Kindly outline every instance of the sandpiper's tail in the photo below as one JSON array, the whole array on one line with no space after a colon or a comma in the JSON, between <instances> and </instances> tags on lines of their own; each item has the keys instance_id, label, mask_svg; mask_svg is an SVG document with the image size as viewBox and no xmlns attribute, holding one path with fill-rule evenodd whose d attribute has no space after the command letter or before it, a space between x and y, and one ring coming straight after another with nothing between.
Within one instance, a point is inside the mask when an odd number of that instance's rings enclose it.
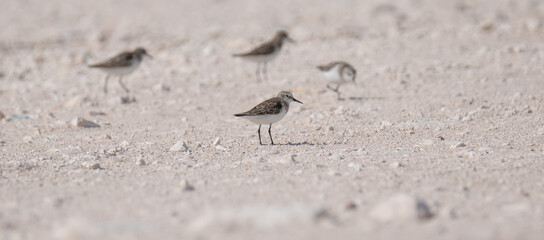
<instances>
[{"instance_id":1,"label":"sandpiper's tail","mask_svg":"<svg viewBox=\"0 0 544 240\"><path fill-rule=\"evenodd\" d=\"M232 54L233 57L242 57L246 55L245 53L240 53L236 54Z\"/></svg>"}]
</instances>

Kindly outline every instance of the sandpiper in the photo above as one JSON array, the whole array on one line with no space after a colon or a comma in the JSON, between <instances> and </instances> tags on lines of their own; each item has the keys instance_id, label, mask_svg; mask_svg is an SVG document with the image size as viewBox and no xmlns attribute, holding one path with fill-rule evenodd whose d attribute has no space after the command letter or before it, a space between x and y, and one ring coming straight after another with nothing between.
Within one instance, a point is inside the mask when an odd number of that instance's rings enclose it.
<instances>
[{"instance_id":1,"label":"sandpiper","mask_svg":"<svg viewBox=\"0 0 544 240\"><path fill-rule=\"evenodd\" d=\"M330 84L336 85L335 89L328 84L327 83L327 88L337 93L338 100L343 100L340 96L339 87L344 84L351 82L355 83L356 72L355 68L346 62L340 61L335 61L337 62L332 62L326 65L316 66L323 73L324 77L328 80Z\"/></svg>"},{"instance_id":2,"label":"sandpiper","mask_svg":"<svg viewBox=\"0 0 544 240\"><path fill-rule=\"evenodd\" d=\"M260 130L262 124L269 124L269 129L268 131L272 145L274 145L271 133L271 128L272 124L278 122L285 116L289 109L289 104L294 101L302 104L302 102L294 98L291 92L282 91L275 97L267 100L259 104L252 109L246 112L235 114L233 115L237 117L242 117L247 119L259 125L258 133L259 139L259 143L262 145Z\"/></svg>"},{"instance_id":3,"label":"sandpiper","mask_svg":"<svg viewBox=\"0 0 544 240\"><path fill-rule=\"evenodd\" d=\"M296 42L291 38L289 36L287 32L282 30L283 31L278 31L273 39L267 42L262 44L250 51L245 53L237 54L232 55L237 57L257 63L257 67L256 74L257 80L262 79L261 74L261 70L262 68L262 73L266 79L268 79L267 72L266 64L276 58L280 51L285 40L294 44Z\"/></svg>"},{"instance_id":4,"label":"sandpiper","mask_svg":"<svg viewBox=\"0 0 544 240\"><path fill-rule=\"evenodd\" d=\"M88 66L91 68L97 68L102 70L107 73L105 80L104 87L104 92L107 93L107 88L109 76L112 75L119 76L119 83L124 90L128 93L129 91L128 89L122 81L123 76L127 75L131 73L136 70L142 61L144 56L152 58L145 49L140 47L133 51L129 51L123 52L109 59L99 63Z\"/></svg>"}]
</instances>

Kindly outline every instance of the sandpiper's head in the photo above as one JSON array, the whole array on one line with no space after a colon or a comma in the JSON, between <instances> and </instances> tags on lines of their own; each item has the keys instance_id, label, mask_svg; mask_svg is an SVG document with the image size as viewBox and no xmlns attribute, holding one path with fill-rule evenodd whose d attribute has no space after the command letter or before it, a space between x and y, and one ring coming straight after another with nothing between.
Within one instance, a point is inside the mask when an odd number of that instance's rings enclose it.
<instances>
[{"instance_id":1,"label":"sandpiper's head","mask_svg":"<svg viewBox=\"0 0 544 240\"><path fill-rule=\"evenodd\" d=\"M294 101L302 104L302 102L294 98L291 92L286 91L282 91L276 96L282 98L282 100L288 103L290 103Z\"/></svg>"},{"instance_id":2,"label":"sandpiper's head","mask_svg":"<svg viewBox=\"0 0 544 240\"><path fill-rule=\"evenodd\" d=\"M283 41L287 41L291 43L297 43L291 38L290 38L287 32L283 30L281 30L276 33L276 38L281 40L283 43Z\"/></svg>"},{"instance_id":3,"label":"sandpiper's head","mask_svg":"<svg viewBox=\"0 0 544 240\"><path fill-rule=\"evenodd\" d=\"M138 48L133 51L133 53L139 56L140 58L144 56L151 58L153 57L147 53L146 49L145 49L141 47Z\"/></svg>"},{"instance_id":4,"label":"sandpiper's head","mask_svg":"<svg viewBox=\"0 0 544 240\"><path fill-rule=\"evenodd\" d=\"M354 82L355 82L356 74L356 70L353 68L349 66L348 66L344 68L343 71L342 75L348 79L346 80L350 80Z\"/></svg>"}]
</instances>

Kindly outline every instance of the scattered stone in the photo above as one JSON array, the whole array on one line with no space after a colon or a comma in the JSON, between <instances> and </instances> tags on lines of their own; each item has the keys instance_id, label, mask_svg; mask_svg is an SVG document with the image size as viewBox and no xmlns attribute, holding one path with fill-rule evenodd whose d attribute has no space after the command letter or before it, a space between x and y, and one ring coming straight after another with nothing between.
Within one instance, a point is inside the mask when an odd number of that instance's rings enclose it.
<instances>
[{"instance_id":1,"label":"scattered stone","mask_svg":"<svg viewBox=\"0 0 544 240\"><path fill-rule=\"evenodd\" d=\"M252 157L254 158L250 158L250 162L257 163L261 163L266 161L261 157Z\"/></svg>"},{"instance_id":2,"label":"scattered stone","mask_svg":"<svg viewBox=\"0 0 544 240\"><path fill-rule=\"evenodd\" d=\"M538 19L534 18L536 19L530 19L525 22L524 25L527 31L528 30L530 32L535 32L539 30L542 26L542 22Z\"/></svg>"},{"instance_id":3,"label":"scattered stone","mask_svg":"<svg viewBox=\"0 0 544 240\"><path fill-rule=\"evenodd\" d=\"M90 111L89 114L91 116L106 116L106 113L102 112L94 111Z\"/></svg>"},{"instance_id":4,"label":"scattered stone","mask_svg":"<svg viewBox=\"0 0 544 240\"><path fill-rule=\"evenodd\" d=\"M490 32L494 30L496 26L495 25L493 22L486 22L482 24L481 24L480 28L481 30L486 32Z\"/></svg>"},{"instance_id":5,"label":"scattered stone","mask_svg":"<svg viewBox=\"0 0 544 240\"><path fill-rule=\"evenodd\" d=\"M127 141L124 141L120 143L119 146L120 147L124 149L128 149L129 147L133 146L133 144Z\"/></svg>"},{"instance_id":6,"label":"scattered stone","mask_svg":"<svg viewBox=\"0 0 544 240\"><path fill-rule=\"evenodd\" d=\"M335 161L339 161L343 159L344 157L342 155L338 154L333 154L329 156L330 159Z\"/></svg>"},{"instance_id":7,"label":"scattered stone","mask_svg":"<svg viewBox=\"0 0 544 240\"><path fill-rule=\"evenodd\" d=\"M356 151L358 155L366 155L370 154L365 150L367 149L361 148Z\"/></svg>"},{"instance_id":8,"label":"scattered stone","mask_svg":"<svg viewBox=\"0 0 544 240\"><path fill-rule=\"evenodd\" d=\"M156 85L152 87L152 90L157 92L161 91L164 92L168 92L172 89L169 86L161 83L160 84L156 84Z\"/></svg>"},{"instance_id":9,"label":"scattered stone","mask_svg":"<svg viewBox=\"0 0 544 240\"><path fill-rule=\"evenodd\" d=\"M4 113L0 111L0 120L4 119L5 117Z\"/></svg>"},{"instance_id":10,"label":"scattered stone","mask_svg":"<svg viewBox=\"0 0 544 240\"><path fill-rule=\"evenodd\" d=\"M179 141L168 150L171 152L177 152L184 151L184 152L188 151L188 147L184 141Z\"/></svg>"},{"instance_id":11,"label":"scattered stone","mask_svg":"<svg viewBox=\"0 0 544 240\"><path fill-rule=\"evenodd\" d=\"M141 166L145 166L146 164L146 162L141 158L136 161L136 165Z\"/></svg>"},{"instance_id":12,"label":"scattered stone","mask_svg":"<svg viewBox=\"0 0 544 240\"><path fill-rule=\"evenodd\" d=\"M432 218L433 216L427 204L423 201L419 199L407 195L401 194L392 197L374 207L369 213L370 217L383 222L398 221L421 220L426 220Z\"/></svg>"},{"instance_id":13,"label":"scattered stone","mask_svg":"<svg viewBox=\"0 0 544 240\"><path fill-rule=\"evenodd\" d=\"M457 142L453 144L449 147L452 149L457 148L462 148L467 146L465 143L461 142Z\"/></svg>"},{"instance_id":14,"label":"scattered stone","mask_svg":"<svg viewBox=\"0 0 544 240\"><path fill-rule=\"evenodd\" d=\"M477 156L477 153L475 151L469 150L471 151L467 150L463 150L463 151L458 152L458 156L468 158L473 158Z\"/></svg>"},{"instance_id":15,"label":"scattered stone","mask_svg":"<svg viewBox=\"0 0 544 240\"><path fill-rule=\"evenodd\" d=\"M24 142L27 143L32 143L33 142L33 138L30 136L24 136L23 139Z\"/></svg>"},{"instance_id":16,"label":"scattered stone","mask_svg":"<svg viewBox=\"0 0 544 240\"><path fill-rule=\"evenodd\" d=\"M91 128L96 128L101 126L91 121L89 121L85 119L77 117L78 118L74 118L71 122L72 125L76 127Z\"/></svg>"},{"instance_id":17,"label":"scattered stone","mask_svg":"<svg viewBox=\"0 0 544 240\"><path fill-rule=\"evenodd\" d=\"M106 140L111 140L112 139L111 136L106 134L106 135L103 136L103 139Z\"/></svg>"},{"instance_id":18,"label":"scattered stone","mask_svg":"<svg viewBox=\"0 0 544 240\"><path fill-rule=\"evenodd\" d=\"M327 210L325 209L319 209L314 215L314 221L320 223L324 223L324 222L328 223L337 224L338 222L338 221L337 217Z\"/></svg>"},{"instance_id":19,"label":"scattered stone","mask_svg":"<svg viewBox=\"0 0 544 240\"><path fill-rule=\"evenodd\" d=\"M29 119L30 119L30 117L26 115L20 115L14 114L16 115L11 115L10 118L12 120Z\"/></svg>"},{"instance_id":20,"label":"scattered stone","mask_svg":"<svg viewBox=\"0 0 544 240\"><path fill-rule=\"evenodd\" d=\"M118 103L125 104L129 104L135 102L136 102L136 101L135 97L129 96L124 96L116 98L116 100Z\"/></svg>"},{"instance_id":21,"label":"scattered stone","mask_svg":"<svg viewBox=\"0 0 544 240\"><path fill-rule=\"evenodd\" d=\"M180 182L182 183L180 183L183 190L184 191L191 191L195 190L194 186L193 186L185 179Z\"/></svg>"},{"instance_id":22,"label":"scattered stone","mask_svg":"<svg viewBox=\"0 0 544 240\"><path fill-rule=\"evenodd\" d=\"M380 129L382 130L393 125L391 122L387 121L382 121L380 124Z\"/></svg>"},{"instance_id":23,"label":"scattered stone","mask_svg":"<svg viewBox=\"0 0 544 240\"><path fill-rule=\"evenodd\" d=\"M338 106L334 112L334 114L338 115L342 115L345 111L344 110L344 106L340 105L341 106Z\"/></svg>"},{"instance_id":24,"label":"scattered stone","mask_svg":"<svg viewBox=\"0 0 544 240\"><path fill-rule=\"evenodd\" d=\"M400 163L401 162L396 161L391 163L390 162L389 167L394 168L398 168L402 166Z\"/></svg>"},{"instance_id":25,"label":"scattered stone","mask_svg":"<svg viewBox=\"0 0 544 240\"><path fill-rule=\"evenodd\" d=\"M212 144L214 146L218 146L220 143L220 138L218 137L216 137Z\"/></svg>"},{"instance_id":26,"label":"scattered stone","mask_svg":"<svg viewBox=\"0 0 544 240\"><path fill-rule=\"evenodd\" d=\"M86 169L91 170L102 169L99 163L93 163L85 162L81 165Z\"/></svg>"},{"instance_id":27,"label":"scattered stone","mask_svg":"<svg viewBox=\"0 0 544 240\"><path fill-rule=\"evenodd\" d=\"M360 171L362 167L362 164L361 163L351 162L348 164L349 169L350 168L352 168L358 171Z\"/></svg>"},{"instance_id":28,"label":"scattered stone","mask_svg":"<svg viewBox=\"0 0 544 240\"><path fill-rule=\"evenodd\" d=\"M352 201L351 201L347 203L346 203L344 207L345 210L348 211L356 210L357 208L357 204Z\"/></svg>"}]
</instances>

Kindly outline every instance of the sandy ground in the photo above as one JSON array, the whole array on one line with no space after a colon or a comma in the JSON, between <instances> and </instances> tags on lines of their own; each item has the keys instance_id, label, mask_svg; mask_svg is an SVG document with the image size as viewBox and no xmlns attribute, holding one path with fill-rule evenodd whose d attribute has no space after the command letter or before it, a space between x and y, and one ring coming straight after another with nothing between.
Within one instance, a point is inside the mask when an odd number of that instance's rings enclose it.
<instances>
[{"instance_id":1,"label":"sandy ground","mask_svg":"<svg viewBox=\"0 0 544 240\"><path fill-rule=\"evenodd\" d=\"M544 84L543 80L544 38L544 2L536 0L438 1L430 0L372 1L243 1L239 0L165 1L134 1L0 0L0 110L6 117L0 121L0 239L434 239L544 239ZM283 90L291 90L304 105L293 103L286 117L272 127L277 146L258 145L256 124L232 117ZM112 80L108 96L102 92L104 73L85 67L127 49L144 46L155 57L125 79L135 102L123 103L124 91ZM230 57L270 38L278 29L286 29L298 43L287 47L269 67L270 81L255 81L255 64ZM315 66L334 60L346 60L358 69L358 84L340 89L348 100L338 102ZM78 117L100 124L98 128L75 127L69 122ZM179 151L170 150L178 141Z\"/></svg>"}]
</instances>

